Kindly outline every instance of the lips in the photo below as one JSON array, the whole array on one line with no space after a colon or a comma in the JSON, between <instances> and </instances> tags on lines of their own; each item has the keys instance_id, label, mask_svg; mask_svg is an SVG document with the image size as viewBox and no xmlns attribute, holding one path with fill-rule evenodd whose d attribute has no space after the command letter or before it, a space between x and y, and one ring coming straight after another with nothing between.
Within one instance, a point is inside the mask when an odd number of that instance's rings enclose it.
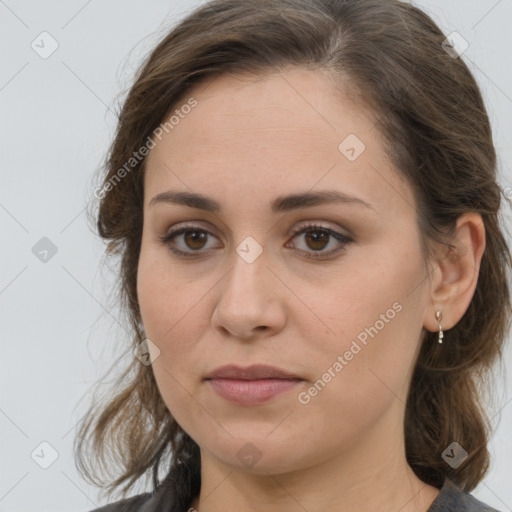
<instances>
[{"instance_id":1,"label":"lips","mask_svg":"<svg viewBox=\"0 0 512 512\"><path fill-rule=\"evenodd\" d=\"M294 388L304 380L289 371L266 365L255 365L245 368L233 365L227 365L212 371L205 379L210 385L211 389L221 397L233 403L250 406L262 404L283 393Z\"/></svg>"},{"instance_id":2,"label":"lips","mask_svg":"<svg viewBox=\"0 0 512 512\"><path fill-rule=\"evenodd\" d=\"M299 376L290 372L274 367L266 365L254 365L244 368L234 365L226 365L213 370L211 373L207 375L206 379L222 379L250 380L273 379L302 380Z\"/></svg>"}]
</instances>

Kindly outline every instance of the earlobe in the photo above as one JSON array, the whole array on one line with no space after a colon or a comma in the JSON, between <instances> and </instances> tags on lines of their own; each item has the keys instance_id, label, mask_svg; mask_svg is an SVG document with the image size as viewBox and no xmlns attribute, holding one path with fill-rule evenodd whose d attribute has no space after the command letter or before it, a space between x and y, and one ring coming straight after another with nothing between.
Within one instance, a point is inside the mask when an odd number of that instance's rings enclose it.
<instances>
[{"instance_id":1,"label":"earlobe","mask_svg":"<svg viewBox=\"0 0 512 512\"><path fill-rule=\"evenodd\" d=\"M436 319L436 312L441 311L443 322L443 330L448 330L457 324L463 316L469 306L476 288L481 262L485 249L485 228L482 217L475 213L467 213L460 216L457 221L457 227L450 242L455 246L447 252L444 258L436 263L436 278L432 279L431 304L426 308L424 322L425 328L432 332L438 331L438 323Z\"/></svg>"}]
</instances>

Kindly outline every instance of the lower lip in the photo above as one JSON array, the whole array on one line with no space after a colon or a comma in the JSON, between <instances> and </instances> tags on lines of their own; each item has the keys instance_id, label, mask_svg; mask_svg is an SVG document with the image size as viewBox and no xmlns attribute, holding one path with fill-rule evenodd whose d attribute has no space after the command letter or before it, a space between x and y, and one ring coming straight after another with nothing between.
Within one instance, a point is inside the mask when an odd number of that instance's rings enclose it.
<instances>
[{"instance_id":1,"label":"lower lip","mask_svg":"<svg viewBox=\"0 0 512 512\"><path fill-rule=\"evenodd\" d=\"M222 397L232 402L247 405L255 405L263 403L280 394L291 389L301 382L300 380L282 379L239 380L235 379L219 378L208 379L213 390Z\"/></svg>"}]
</instances>

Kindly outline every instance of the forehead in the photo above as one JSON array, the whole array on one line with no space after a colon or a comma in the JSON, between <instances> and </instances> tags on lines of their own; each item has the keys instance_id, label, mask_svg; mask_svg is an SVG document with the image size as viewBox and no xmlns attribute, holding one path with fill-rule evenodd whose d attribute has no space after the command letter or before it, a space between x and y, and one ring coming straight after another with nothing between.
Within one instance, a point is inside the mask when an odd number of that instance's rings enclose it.
<instances>
[{"instance_id":1,"label":"forehead","mask_svg":"<svg viewBox=\"0 0 512 512\"><path fill-rule=\"evenodd\" d=\"M370 113L359 108L322 72L295 69L263 76L241 75L216 77L193 88L173 107L173 114L192 97L198 102L192 110L184 109L177 124L163 134L148 156L145 181L146 205L154 194L166 188L178 188L214 196L221 202L238 202L238 206L249 207L248 199L253 198L255 202L268 202L274 196L317 188L333 188L357 195L374 204L379 211L395 211L401 207L411 208L412 196L409 186L393 167L385 152L381 137Z\"/></svg>"}]
</instances>

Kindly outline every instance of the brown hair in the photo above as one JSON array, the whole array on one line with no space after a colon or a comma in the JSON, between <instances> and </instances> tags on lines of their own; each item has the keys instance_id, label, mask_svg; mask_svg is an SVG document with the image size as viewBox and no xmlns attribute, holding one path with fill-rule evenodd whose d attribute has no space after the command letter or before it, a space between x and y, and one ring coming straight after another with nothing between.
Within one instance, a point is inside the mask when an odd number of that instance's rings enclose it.
<instances>
[{"instance_id":1,"label":"brown hair","mask_svg":"<svg viewBox=\"0 0 512 512\"><path fill-rule=\"evenodd\" d=\"M458 216L471 211L481 215L486 229L486 246L475 293L467 310L458 323L445 334L444 343L438 347L437 334L424 330L422 344L410 386L404 425L407 461L420 479L439 488L447 476L469 492L484 476L490 463L487 445L492 426L482 405L482 390L489 384L492 365L502 358L503 342L510 326L511 306L508 280L512 260L498 215L503 192L496 178L496 157L490 124L478 85L462 58L453 58L442 46L445 36L428 15L412 5L396 0L215 0L202 5L180 22L155 48L140 69L121 109L117 131L104 165L103 185L112 184L101 197L96 218L99 235L108 241L106 255L119 257L119 281L116 293L128 314L131 327L130 354L144 338L136 290L136 280L143 221L144 158L112 186L116 174L195 84L222 74L247 72L258 76L293 66L326 71L336 87L347 93L347 83L373 114L396 169L411 183L415 194L425 260L434 254L434 243L449 244ZM162 462L181 504L187 505L200 489L200 458L198 445L182 430L163 403L151 368L133 357L105 402L94 403L82 422L75 443L78 469L91 482L112 491L125 483L122 495L151 469L154 487L160 486L159 471ZM470 455L457 469L447 464L440 454L456 440ZM98 480L95 462L105 470L118 466L114 481Z\"/></svg>"}]
</instances>

